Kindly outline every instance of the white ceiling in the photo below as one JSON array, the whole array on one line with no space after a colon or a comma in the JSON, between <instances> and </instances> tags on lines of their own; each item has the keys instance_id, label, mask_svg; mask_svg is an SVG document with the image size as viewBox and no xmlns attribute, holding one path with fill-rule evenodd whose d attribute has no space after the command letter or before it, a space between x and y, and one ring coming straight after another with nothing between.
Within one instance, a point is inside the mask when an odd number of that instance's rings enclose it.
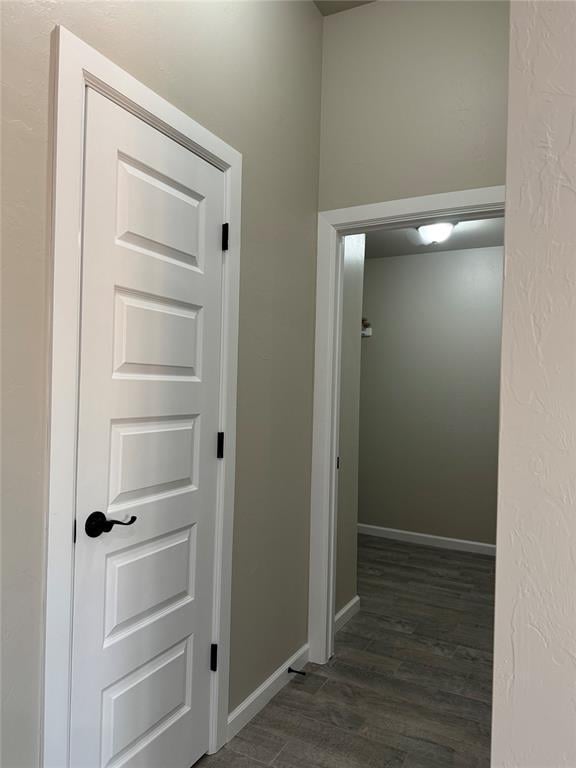
<instances>
[{"instance_id":1,"label":"white ceiling","mask_svg":"<svg viewBox=\"0 0 576 768\"><path fill-rule=\"evenodd\" d=\"M436 252L498 246L504 245L504 218L499 218L469 221L463 221L457 224L448 240L440 244L430 245L422 245L416 227L410 227L388 230L380 230L367 233L365 254L366 258L381 258L429 252Z\"/></svg>"}]
</instances>

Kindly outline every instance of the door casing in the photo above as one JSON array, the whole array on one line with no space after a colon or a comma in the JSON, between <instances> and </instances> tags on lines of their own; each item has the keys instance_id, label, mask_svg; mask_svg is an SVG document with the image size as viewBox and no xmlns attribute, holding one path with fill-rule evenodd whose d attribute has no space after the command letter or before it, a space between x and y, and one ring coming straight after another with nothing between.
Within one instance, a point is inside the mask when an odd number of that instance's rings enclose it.
<instances>
[{"instance_id":1,"label":"door casing","mask_svg":"<svg viewBox=\"0 0 576 768\"><path fill-rule=\"evenodd\" d=\"M69 768L71 662L73 607L75 495L79 366L82 245L83 171L86 91L91 87L221 170L225 176L225 221L229 223L229 246L223 257L222 340L220 414L220 429L225 432L225 457L219 464L217 496L216 542L214 555L213 642L218 644L218 669L212 676L210 704L210 753L225 744L228 714L232 538L234 505L239 288L240 260L241 154L61 26L53 30L51 60L51 223L52 289L49 324L51 329L48 494L46 525L45 639L44 658L42 760L43 768Z\"/></svg>"},{"instance_id":2,"label":"door casing","mask_svg":"<svg viewBox=\"0 0 576 768\"><path fill-rule=\"evenodd\" d=\"M343 292L343 238L347 235L359 234L386 227L408 226L414 222L457 216L483 218L503 215L505 195L504 186L497 186L436 194L320 212L318 218L315 355L313 418L309 599L309 659L316 663L325 664L333 654L335 626L335 571L337 496L337 475L336 470L339 428L341 332Z\"/></svg>"}]
</instances>

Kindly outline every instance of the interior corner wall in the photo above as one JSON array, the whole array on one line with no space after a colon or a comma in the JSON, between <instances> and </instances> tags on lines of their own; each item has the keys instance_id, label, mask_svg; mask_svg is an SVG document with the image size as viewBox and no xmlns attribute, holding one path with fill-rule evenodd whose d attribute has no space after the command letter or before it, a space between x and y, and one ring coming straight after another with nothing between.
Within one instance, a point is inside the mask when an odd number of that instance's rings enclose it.
<instances>
[{"instance_id":1,"label":"interior corner wall","mask_svg":"<svg viewBox=\"0 0 576 768\"><path fill-rule=\"evenodd\" d=\"M494 699L491 767L496 768L573 768L576 764L576 621L575 598L576 568L576 220L576 3L545 2L512 2L509 123L505 239L505 272L502 354L501 423L497 546Z\"/></svg>"},{"instance_id":2,"label":"interior corner wall","mask_svg":"<svg viewBox=\"0 0 576 768\"><path fill-rule=\"evenodd\" d=\"M320 210L324 210L456 190L504 184L505 170L508 39L509 3L498 0L459 2L444 0L400 2L385 0L327 17L324 22L320 196Z\"/></svg>"},{"instance_id":3,"label":"interior corner wall","mask_svg":"<svg viewBox=\"0 0 576 768\"><path fill-rule=\"evenodd\" d=\"M498 449L498 423L503 262L503 247L491 247L365 259L363 315L372 323L373 335L362 342L360 413L359 488L359 523L457 539L495 544Z\"/></svg>"},{"instance_id":4,"label":"interior corner wall","mask_svg":"<svg viewBox=\"0 0 576 768\"><path fill-rule=\"evenodd\" d=\"M243 178L236 501L234 539L230 708L236 706L307 641L307 624L316 226L319 148L322 17L311 2L143 2L36 0L2 3L2 109L3 385L2 673L3 768L32 768L38 765L40 735L47 438L49 261L47 243L49 55L50 34L55 24L63 25L243 153Z\"/></svg>"}]
</instances>

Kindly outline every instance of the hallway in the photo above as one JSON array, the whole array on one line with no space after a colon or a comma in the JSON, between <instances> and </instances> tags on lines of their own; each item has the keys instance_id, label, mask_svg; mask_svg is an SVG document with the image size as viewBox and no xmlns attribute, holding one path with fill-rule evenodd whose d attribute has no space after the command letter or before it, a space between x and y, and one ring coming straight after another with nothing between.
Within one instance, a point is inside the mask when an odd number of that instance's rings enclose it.
<instances>
[{"instance_id":1,"label":"hallway","mask_svg":"<svg viewBox=\"0 0 576 768\"><path fill-rule=\"evenodd\" d=\"M336 637L336 654L327 666L307 665L307 678L295 678L220 753L199 762L202 768L258 768L263 765L284 768L479 768L489 767L494 577L494 557L426 547L367 536L359 536L358 579L361 610Z\"/></svg>"}]
</instances>

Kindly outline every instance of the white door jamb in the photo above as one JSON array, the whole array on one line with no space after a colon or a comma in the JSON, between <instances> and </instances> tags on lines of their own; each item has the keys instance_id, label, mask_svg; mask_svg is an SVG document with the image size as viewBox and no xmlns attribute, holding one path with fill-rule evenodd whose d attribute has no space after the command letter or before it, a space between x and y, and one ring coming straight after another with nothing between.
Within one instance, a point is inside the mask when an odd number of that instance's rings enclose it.
<instances>
[{"instance_id":1,"label":"white door jamb","mask_svg":"<svg viewBox=\"0 0 576 768\"><path fill-rule=\"evenodd\" d=\"M497 186L431 195L333 210L319 213L316 292L316 320L311 507L309 618L309 658L316 663L326 663L333 653L334 623L336 520L337 487L336 460L338 453L338 427L340 376L340 352L342 301L342 239L345 235L361 233L385 227L407 226L414 221L436 220L445 216L487 217L504 215L504 186Z\"/></svg>"},{"instance_id":2,"label":"white door jamb","mask_svg":"<svg viewBox=\"0 0 576 768\"><path fill-rule=\"evenodd\" d=\"M42 748L43 768L67 768L69 764L69 742L74 551L75 487L79 364L81 264L82 252L82 195L85 101L87 88L93 88L224 172L225 176L225 220L229 222L229 248L223 259L223 327L221 372L220 429L226 432L226 454L219 466L214 587L213 642L218 643L218 671L213 675L210 708L210 752L215 751L226 742L228 711L232 533L234 503L241 192L242 155L61 26L55 29L52 38L52 124L51 253L53 262L51 316L51 367L46 574L45 599L44 697Z\"/></svg>"}]
</instances>

